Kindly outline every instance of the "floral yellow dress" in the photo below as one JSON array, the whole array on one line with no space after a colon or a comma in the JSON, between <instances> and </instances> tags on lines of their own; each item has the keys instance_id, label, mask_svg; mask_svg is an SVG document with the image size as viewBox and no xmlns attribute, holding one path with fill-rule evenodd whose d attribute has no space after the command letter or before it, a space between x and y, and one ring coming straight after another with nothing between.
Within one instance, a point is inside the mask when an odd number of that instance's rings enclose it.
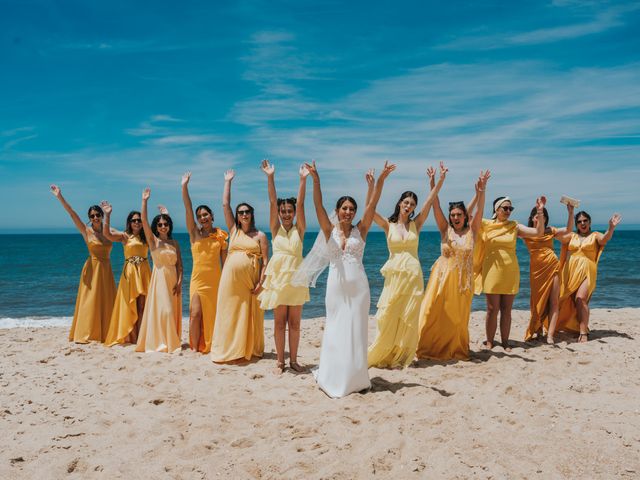
<instances>
[{"instance_id":1,"label":"floral yellow dress","mask_svg":"<svg viewBox=\"0 0 640 480\"><path fill-rule=\"evenodd\" d=\"M110 258L112 243L103 244L96 239L91 239L86 242L90 255L83 267L79 284L75 307L73 320L69 335L69 340L78 343L87 343L91 341L103 342L108 332L114 301L116 289Z\"/></svg>"},{"instance_id":2,"label":"floral yellow dress","mask_svg":"<svg viewBox=\"0 0 640 480\"><path fill-rule=\"evenodd\" d=\"M263 283L264 290L259 294L258 299L263 310L271 310L281 305L294 306L302 305L310 300L308 287L291 285L291 278L302 261L303 242L295 225L287 232L281 225L272 241L272 254L265 272L265 279Z\"/></svg>"},{"instance_id":3,"label":"floral yellow dress","mask_svg":"<svg viewBox=\"0 0 640 480\"><path fill-rule=\"evenodd\" d=\"M190 301L197 294L201 303L203 329L197 349L200 353L209 353L211 349L216 313L217 301L221 272L220 252L227 249L227 233L217 227L214 232L207 237L197 240L191 244L191 249L193 261L193 265L190 283ZM190 345L192 349L196 349L196 345Z\"/></svg>"},{"instance_id":4,"label":"floral yellow dress","mask_svg":"<svg viewBox=\"0 0 640 480\"><path fill-rule=\"evenodd\" d=\"M419 314L419 338L416 356L420 358L443 360L469 360L469 333L468 326L473 295L473 263L474 235L470 228L463 236L458 236L452 228L448 227L446 239L441 244L441 255L433 265Z\"/></svg>"},{"instance_id":5,"label":"floral yellow dress","mask_svg":"<svg viewBox=\"0 0 640 480\"><path fill-rule=\"evenodd\" d=\"M108 346L124 343L138 321L137 300L138 296L147 296L151 275L148 259L148 246L137 235L129 237L124 246L124 252L125 262L119 283L108 333L104 343Z\"/></svg>"},{"instance_id":6,"label":"floral yellow dress","mask_svg":"<svg viewBox=\"0 0 640 480\"><path fill-rule=\"evenodd\" d=\"M391 368L408 366L414 358L418 337L418 317L423 290L423 275L418 256L419 236L414 222L410 221L407 236L403 239L396 223L389 223L387 238L387 244L389 251L389 258L380 271L385 278L384 287L377 305L378 309L376 316L378 327L377 337L369 348L367 358L369 367Z\"/></svg>"}]
</instances>

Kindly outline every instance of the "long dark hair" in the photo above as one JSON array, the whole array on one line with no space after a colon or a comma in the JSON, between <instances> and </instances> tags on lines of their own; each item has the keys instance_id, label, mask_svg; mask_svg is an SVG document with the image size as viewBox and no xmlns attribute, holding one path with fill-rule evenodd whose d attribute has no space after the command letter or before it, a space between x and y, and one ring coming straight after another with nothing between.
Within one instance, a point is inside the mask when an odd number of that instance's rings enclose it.
<instances>
[{"instance_id":1,"label":"long dark hair","mask_svg":"<svg viewBox=\"0 0 640 480\"><path fill-rule=\"evenodd\" d=\"M104 218L104 213L102 209L99 205L93 205L88 208L87 215L89 219L89 223L91 220L90 216L92 211L95 211L99 213L102 218Z\"/></svg>"},{"instance_id":2,"label":"long dark hair","mask_svg":"<svg viewBox=\"0 0 640 480\"><path fill-rule=\"evenodd\" d=\"M578 230L578 218L582 216L588 219L589 223L591 223L591 217L587 212L583 211L579 211L579 212L575 214L574 220L576 229L577 232Z\"/></svg>"},{"instance_id":3,"label":"long dark hair","mask_svg":"<svg viewBox=\"0 0 640 480\"><path fill-rule=\"evenodd\" d=\"M406 191L401 194L399 199L396 204L394 212L391 216L388 217L388 221L393 223L397 223L399 218L400 208L401 204L405 198L411 198L415 201L417 206L418 199L417 195L411 191ZM409 216L410 221L415 214L415 208Z\"/></svg>"},{"instance_id":4,"label":"long dark hair","mask_svg":"<svg viewBox=\"0 0 640 480\"><path fill-rule=\"evenodd\" d=\"M126 221L126 225L125 232L130 235L134 235L131 227L132 220L134 215L138 215L141 219L141 213L138 211L131 211L128 215ZM146 243L146 239L144 231L144 228L141 228L140 233L138 234L140 238L143 243Z\"/></svg>"},{"instance_id":5,"label":"long dark hair","mask_svg":"<svg viewBox=\"0 0 640 480\"><path fill-rule=\"evenodd\" d=\"M158 223L161 219L167 222L169 226L169 230L167 235L170 240L172 237L173 223L171 217L167 214L160 214L155 216L152 222L151 229L153 233L157 238L159 235L157 228Z\"/></svg>"},{"instance_id":6,"label":"long dark hair","mask_svg":"<svg viewBox=\"0 0 640 480\"><path fill-rule=\"evenodd\" d=\"M336 205L336 211L340 209L343 204L347 201L351 202L354 206L356 212L357 210L357 203L353 197L349 196L342 196L337 200Z\"/></svg>"},{"instance_id":7,"label":"long dark hair","mask_svg":"<svg viewBox=\"0 0 640 480\"><path fill-rule=\"evenodd\" d=\"M457 201L455 202L449 202L449 214L448 218L450 226L453 228L453 223L452 223L450 214L453 209L459 209L463 211L464 216L465 220L464 221L463 228L467 228L468 226L468 221L469 219L468 212L465 205L463 201Z\"/></svg>"},{"instance_id":8,"label":"long dark hair","mask_svg":"<svg viewBox=\"0 0 640 480\"><path fill-rule=\"evenodd\" d=\"M531 211L530 215L528 219L528 224L529 228L534 226L533 222L533 218L537 215L537 207L534 207ZM545 228L547 228L549 221L549 215L547 209L543 207L543 213L545 220Z\"/></svg>"},{"instance_id":9,"label":"long dark hair","mask_svg":"<svg viewBox=\"0 0 640 480\"><path fill-rule=\"evenodd\" d=\"M206 205L202 204L203 205L198 205L195 210L195 214L197 218L198 214L198 212L202 209L206 210L210 215L212 218L212 223L214 219L214 216L210 207Z\"/></svg>"},{"instance_id":10,"label":"long dark hair","mask_svg":"<svg viewBox=\"0 0 640 480\"><path fill-rule=\"evenodd\" d=\"M251 216L250 227L250 231L255 231L256 229L255 224L255 220L254 209L250 204L246 203L240 203L236 206L235 213L235 220L236 228L241 228L241 225L239 220L238 211L239 210L241 206L246 206L250 211Z\"/></svg>"}]
</instances>

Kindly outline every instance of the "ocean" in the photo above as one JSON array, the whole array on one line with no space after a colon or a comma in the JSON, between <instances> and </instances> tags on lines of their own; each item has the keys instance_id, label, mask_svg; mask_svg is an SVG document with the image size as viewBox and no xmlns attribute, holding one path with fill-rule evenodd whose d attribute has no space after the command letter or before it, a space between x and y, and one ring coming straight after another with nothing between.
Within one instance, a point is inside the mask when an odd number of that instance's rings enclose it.
<instances>
[{"instance_id":1,"label":"ocean","mask_svg":"<svg viewBox=\"0 0 640 480\"><path fill-rule=\"evenodd\" d=\"M71 325L80 273L87 256L87 250L80 234L7 234L0 237L0 329L20 326ZM606 247L599 265L597 287L590 305L596 308L640 307L639 289L640 285L640 230L618 230ZM368 235L364 263L371 287L371 314L375 313L377 301L383 285L383 278L379 271L388 256L384 232L373 231ZM419 253L426 283L432 264L439 255L439 233L425 230L421 233ZM517 253L521 271L520 291L515 300L514 309L529 310L529 263L528 252L522 241L518 241ZM304 306L303 317L311 318L325 315L324 300L327 274L326 270L318 281L317 287L311 290L311 301ZM180 232L174 236L180 243L185 267L183 289L183 315L188 316L188 298L191 263L191 256L188 235ZM111 256L113 270L117 283L123 264L122 244L114 244ZM312 247L316 232L308 232L304 240L305 254ZM483 296L475 296L472 310L485 310L485 300ZM265 318L273 318L269 311Z\"/></svg>"}]
</instances>

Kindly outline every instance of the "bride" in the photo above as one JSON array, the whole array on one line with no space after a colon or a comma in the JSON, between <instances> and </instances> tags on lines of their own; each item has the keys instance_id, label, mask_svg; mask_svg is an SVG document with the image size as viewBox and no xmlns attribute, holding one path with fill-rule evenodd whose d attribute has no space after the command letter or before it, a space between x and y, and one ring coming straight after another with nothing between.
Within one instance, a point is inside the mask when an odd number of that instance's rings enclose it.
<instances>
[{"instance_id":1,"label":"bride","mask_svg":"<svg viewBox=\"0 0 640 480\"><path fill-rule=\"evenodd\" d=\"M312 283L328 261L330 267L325 298L326 308L326 321L322 343L319 366L314 372L319 387L330 397L338 398L370 387L367 365L367 337L370 294L368 281L362 262L366 237L372 223L377 203L380 197L385 179L395 169L395 165L386 163L371 194L367 196L367 204L361 221L354 227L352 223L357 211L356 201L351 196L344 196L338 199L335 211L338 222L334 225L323 206L319 175L314 162L306 165L313 180L313 199L321 231L314 247L301 267L302 277L314 269L309 263L315 263L317 268L311 273Z\"/></svg>"}]
</instances>

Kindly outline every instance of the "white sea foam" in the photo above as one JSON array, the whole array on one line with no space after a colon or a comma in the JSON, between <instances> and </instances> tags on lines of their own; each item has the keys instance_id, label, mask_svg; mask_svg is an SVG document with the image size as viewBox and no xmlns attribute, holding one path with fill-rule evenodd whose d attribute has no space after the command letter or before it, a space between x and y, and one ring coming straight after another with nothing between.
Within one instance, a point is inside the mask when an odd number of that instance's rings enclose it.
<instances>
[{"instance_id":1,"label":"white sea foam","mask_svg":"<svg viewBox=\"0 0 640 480\"><path fill-rule=\"evenodd\" d=\"M73 317L57 317L35 316L29 316L27 317L21 317L17 318L9 317L4 317L0 318L0 329L15 328L30 328L53 327L68 327L72 324Z\"/></svg>"}]
</instances>

